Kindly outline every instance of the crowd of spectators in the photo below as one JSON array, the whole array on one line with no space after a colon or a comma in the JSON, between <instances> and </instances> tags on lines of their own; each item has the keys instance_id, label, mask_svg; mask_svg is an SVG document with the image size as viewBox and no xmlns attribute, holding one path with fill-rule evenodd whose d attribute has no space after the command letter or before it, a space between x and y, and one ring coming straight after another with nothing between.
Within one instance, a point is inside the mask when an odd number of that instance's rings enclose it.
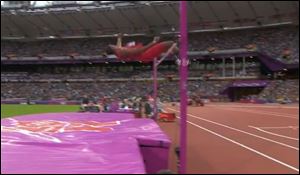
<instances>
[{"instance_id":1,"label":"crowd of spectators","mask_svg":"<svg viewBox=\"0 0 300 175\"><path fill-rule=\"evenodd\" d=\"M143 81L139 82L129 81L124 82L87 82L83 83L77 82L71 82L33 83L18 82L8 83L1 83L1 99L20 98L29 98L35 100L50 100L54 98L65 98L68 100L80 100L82 96L87 95L94 98L96 100L106 96L116 98L125 99L129 97L141 97L152 94L153 90L152 82ZM256 95L250 95L251 99L258 99L270 102L279 102L283 101L290 102L299 102L299 84L298 80L271 80L268 85L263 91ZM198 96L207 99L211 99L218 100L227 98L227 96L220 95L220 93L231 81L210 80L206 81L198 80L196 81L188 81L188 96ZM163 102L179 101L179 81L159 81L158 95Z\"/></svg>"},{"instance_id":2,"label":"crowd of spectators","mask_svg":"<svg viewBox=\"0 0 300 175\"><path fill-rule=\"evenodd\" d=\"M1 99L18 98L28 98L36 100L49 100L55 98L65 98L68 100L80 100L81 97L85 95L98 99L106 96L123 99L130 97L137 96L141 97L147 95L152 94L153 90L152 81L136 82L130 81L125 82L90 82L82 83L78 82L70 83L67 82L37 83L14 82L10 83L1 83ZM189 95L194 95L206 97L206 98L215 97L219 95L219 91L221 91L228 82L224 81L202 81L189 81L188 86L188 91ZM178 81L160 81L158 89L158 95L162 101L178 101L179 97L179 86Z\"/></svg>"},{"instance_id":3,"label":"crowd of spectators","mask_svg":"<svg viewBox=\"0 0 300 175\"><path fill-rule=\"evenodd\" d=\"M293 26L287 27L280 27L257 29L242 30L230 31L214 32L208 33L199 33L191 35L190 46L189 45L190 50L195 51L207 50L207 48L213 47L222 50L231 49L244 48L249 45L252 45L258 49L259 51L267 54L274 58L287 63L299 62L299 27ZM283 55L285 51L289 51L291 55L285 58Z\"/></svg>"},{"instance_id":4,"label":"crowd of spectators","mask_svg":"<svg viewBox=\"0 0 300 175\"><path fill-rule=\"evenodd\" d=\"M102 54L103 50L100 50L107 46L107 44L112 44L106 39L63 39L59 40L49 40L25 42L3 41L1 41L1 56L9 55L12 54L17 56L21 56L34 57L39 55L48 56L67 56L72 54L85 55L89 56L90 55L98 55Z\"/></svg>"},{"instance_id":5,"label":"crowd of spectators","mask_svg":"<svg viewBox=\"0 0 300 175\"><path fill-rule=\"evenodd\" d=\"M299 80L278 80L274 81L270 81L269 85L265 88L263 90L257 97L258 98L266 100L272 102L279 102L283 103L295 102L299 102Z\"/></svg>"},{"instance_id":6,"label":"crowd of spectators","mask_svg":"<svg viewBox=\"0 0 300 175\"><path fill-rule=\"evenodd\" d=\"M72 68L72 70L57 66L55 70L48 70L42 67L42 71L9 73L1 72L1 99L18 98L24 98L49 100L55 98L65 98L69 100L79 100L84 94L97 99L107 96L123 99L135 96L144 96L153 92L152 85L152 81L132 81L136 79L152 77L152 70L151 65L146 68L140 67L138 70L127 64L120 69L116 66L108 67L103 66L93 67L67 66ZM204 51L211 47L217 50L245 48L245 46L250 45L278 60L288 63L292 63L299 62L299 27L293 26L286 27L278 27L254 29L200 33L196 33L190 34L189 45L189 51ZM15 55L16 56L55 56L78 55L90 56L95 55L101 55L105 47L109 44L116 43L115 38L96 38L90 39L49 40L29 42L1 41L1 56ZM259 94L251 96L251 98L262 99L272 102L283 100L294 102L298 102L299 94L299 85L298 80L274 80ZM171 81L168 77L178 78L178 67L175 63L173 66L163 68L165 65L160 65L158 73L158 78L166 78L159 83L159 96L162 101L179 101L179 95L178 81ZM224 98L218 93L225 88L229 81L214 81L213 80L203 81L197 80L193 81L189 81L188 92L190 96L201 96L207 98L213 98L215 97ZM191 60L189 71L189 77L204 77L208 75L217 77L221 77L223 74L222 64L214 62L208 64ZM247 61L245 68L245 73L241 62L236 62L235 71L233 71L231 63L226 63L225 70L225 77L232 77L234 72L236 76L256 76L260 75L260 66L258 62L252 61ZM128 38L124 37L124 43L134 40L138 42L147 43L153 39L148 37ZM101 82L97 80L109 79L114 80L123 78L128 79L122 82L112 81ZM38 80L47 80L43 82L38 82ZM76 81L65 81L74 79ZM16 80L16 82L11 82L11 80Z\"/></svg>"},{"instance_id":7,"label":"crowd of spectators","mask_svg":"<svg viewBox=\"0 0 300 175\"><path fill-rule=\"evenodd\" d=\"M67 81L65 80L72 81L105 81L112 80L110 81L128 79L133 80L148 79L152 79L152 71L146 71L141 73L126 73L120 74L116 74L106 73L108 74L100 73L88 73L82 74L78 73L70 74L44 74L36 73L28 75L18 76L20 75L11 76L7 76L7 74L1 74L1 82L18 81L56 81L54 80L63 81ZM199 77L206 78L222 77L222 71L209 71L205 72L193 71L189 71L189 78L201 78ZM170 72L158 72L158 79L167 79L174 78L178 79L179 77L178 72L174 71ZM236 73L236 76L255 76L259 74L256 72L254 73L250 72L245 75L242 70L241 70ZM228 70L224 76L231 77L232 75L232 70Z\"/></svg>"},{"instance_id":8,"label":"crowd of spectators","mask_svg":"<svg viewBox=\"0 0 300 175\"><path fill-rule=\"evenodd\" d=\"M299 26L280 26L282 27L277 27L253 29L226 31L227 30L216 32L196 33L190 34L189 45L189 51L205 51L209 48L215 48L216 50L220 50L244 48L250 45L262 52L266 53L275 59L288 63L299 62ZM88 39L46 40L42 41L26 42L5 41L1 41L1 56L13 55L18 56L36 56L40 55L45 56L56 56L79 55L89 56L92 55L101 55L108 44L112 44L116 43L116 38L90 38ZM138 42L147 43L153 39L148 37L126 38L125 36L124 43L134 40Z\"/></svg>"},{"instance_id":9,"label":"crowd of spectators","mask_svg":"<svg viewBox=\"0 0 300 175\"><path fill-rule=\"evenodd\" d=\"M4 82L15 80L20 81L26 80L26 81L55 80L59 80L63 81L68 80L96 80L119 79L129 79L133 80L137 79L148 78L146 79L152 78L152 70L151 65L143 66L121 66L107 67L99 65L93 67L85 66L73 66L64 66L63 67L57 66L51 68L47 67L42 67L36 70L31 70L28 67L28 72L13 72L11 71L1 72L1 81ZM196 62L191 62L189 73L189 77L196 77L196 78L208 76L213 77L222 77L223 73L222 64L217 65L215 64L211 64L201 65ZM259 76L260 74L259 64L254 62L247 62L245 68L245 73L243 70L241 63L237 63L235 67L235 76ZM159 67L158 72L158 78L178 78L179 75L178 66L174 64L175 65L163 65ZM232 65L228 62L225 67L225 77L232 77L233 75Z\"/></svg>"}]
</instances>

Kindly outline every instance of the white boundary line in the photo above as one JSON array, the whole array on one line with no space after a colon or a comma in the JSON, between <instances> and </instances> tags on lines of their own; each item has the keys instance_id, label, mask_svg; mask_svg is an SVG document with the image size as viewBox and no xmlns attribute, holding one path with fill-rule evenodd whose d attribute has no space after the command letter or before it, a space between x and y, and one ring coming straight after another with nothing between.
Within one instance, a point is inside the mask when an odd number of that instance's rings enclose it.
<instances>
[{"instance_id":1,"label":"white boundary line","mask_svg":"<svg viewBox=\"0 0 300 175\"><path fill-rule=\"evenodd\" d=\"M222 109L232 111L245 112L257 114L262 114L274 116L277 116L285 118L289 118L297 120L299 120L299 118L295 117L286 116L286 115L275 114L262 112L258 112L250 110L235 109L231 108L219 108L217 109Z\"/></svg>"},{"instance_id":2,"label":"white boundary line","mask_svg":"<svg viewBox=\"0 0 300 175\"><path fill-rule=\"evenodd\" d=\"M298 126L281 126L279 127L259 127L257 128L264 129L297 129L300 127Z\"/></svg>"},{"instance_id":3,"label":"white boundary line","mask_svg":"<svg viewBox=\"0 0 300 175\"><path fill-rule=\"evenodd\" d=\"M299 151L299 148L283 143L267 138L254 134L248 132L235 128L219 123L209 120L199 117L196 116L191 114L187 114L187 115L197 119L201 120L221 126L232 130L246 134L255 137L271 142L287 147L295 150ZM171 110L173 111L180 112L177 110L175 110L171 108L166 108Z\"/></svg>"},{"instance_id":4,"label":"white boundary line","mask_svg":"<svg viewBox=\"0 0 300 175\"><path fill-rule=\"evenodd\" d=\"M299 139L298 138L288 137L289 136L282 135L275 133L267 131L264 130L258 127L250 126L250 125L247 127L253 128L257 130L268 134L273 135L280 137L289 139L299 141Z\"/></svg>"},{"instance_id":5,"label":"white boundary line","mask_svg":"<svg viewBox=\"0 0 300 175\"><path fill-rule=\"evenodd\" d=\"M296 119L298 119L298 115L289 114L285 114L276 112L264 111L259 110L243 109L236 108L229 106L226 107L226 108L222 107L217 109L222 109L226 110L227 109L227 110L236 111L247 112L252 113L250 112L260 114L272 115L284 117ZM216 107L215 105L214 107Z\"/></svg>"},{"instance_id":6,"label":"white boundary line","mask_svg":"<svg viewBox=\"0 0 300 175\"><path fill-rule=\"evenodd\" d=\"M291 114L287 114L275 112L268 111L264 111L253 109L255 110L248 109L242 108L244 109L236 109L238 110L242 110L249 111L258 112L272 114L276 115L280 115L292 117L296 117L297 119L298 115ZM229 108L232 109L234 108Z\"/></svg>"},{"instance_id":7,"label":"white boundary line","mask_svg":"<svg viewBox=\"0 0 300 175\"><path fill-rule=\"evenodd\" d=\"M232 108L228 107L230 108L220 108L223 109L233 110L237 111L254 113L261 114L271 115L284 117L289 118L299 119L297 117L297 115L283 114L277 113L266 111L259 111L247 109L236 109Z\"/></svg>"},{"instance_id":8,"label":"white boundary line","mask_svg":"<svg viewBox=\"0 0 300 175\"><path fill-rule=\"evenodd\" d=\"M229 107L244 108L274 108L289 109L299 109L299 107L297 106L273 106L275 105L271 106L257 106L259 105L255 106L251 106L237 105L230 104L226 105L209 104L208 104L206 104L206 106L219 107L219 106L222 107Z\"/></svg>"},{"instance_id":9,"label":"white boundary line","mask_svg":"<svg viewBox=\"0 0 300 175\"><path fill-rule=\"evenodd\" d=\"M221 138L223 138L223 139L233 143L248 150L253 152L268 159L273 161L284 166L293 170L299 172L299 169L288 164L278 160L265 154L254 149L238 142L229 138L226 137L222 135L208 129L200 126L196 124L189 121L187 121L188 123L192 125L208 132ZM179 118L178 116L177 118Z\"/></svg>"}]
</instances>

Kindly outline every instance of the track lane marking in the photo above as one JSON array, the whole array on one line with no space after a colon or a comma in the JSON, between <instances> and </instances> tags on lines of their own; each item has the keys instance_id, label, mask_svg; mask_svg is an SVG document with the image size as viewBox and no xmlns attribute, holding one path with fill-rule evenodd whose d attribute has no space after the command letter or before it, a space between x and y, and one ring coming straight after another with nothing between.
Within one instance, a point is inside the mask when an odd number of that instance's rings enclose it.
<instances>
[{"instance_id":1,"label":"track lane marking","mask_svg":"<svg viewBox=\"0 0 300 175\"><path fill-rule=\"evenodd\" d=\"M258 138L274 143L293 149L299 151L299 148L283 143L267 138L251 133L250 133L246 131L235 128L219 123L206 119L190 114L186 114L189 116L195 118L199 120L202 120L207 122L212 123L216 125L224 127L232 130L246 134L254 137ZM171 108L166 108L173 111L180 112L177 110L175 110Z\"/></svg>"},{"instance_id":2,"label":"track lane marking","mask_svg":"<svg viewBox=\"0 0 300 175\"><path fill-rule=\"evenodd\" d=\"M267 131L264 130L259 127L257 127L249 125L248 127L252 128L257 130L268 134L273 135L284 138L298 141L300 140L297 138L295 138L283 135L271 132Z\"/></svg>"},{"instance_id":3,"label":"track lane marking","mask_svg":"<svg viewBox=\"0 0 300 175\"><path fill-rule=\"evenodd\" d=\"M228 108L217 108L219 109L228 110L230 111L243 112L258 114L263 114L272 116L276 116L284 118L289 118L297 120L299 120L299 118L297 117L293 117L285 115L278 114L274 114L265 112L260 112L249 110L238 109Z\"/></svg>"},{"instance_id":4,"label":"track lane marking","mask_svg":"<svg viewBox=\"0 0 300 175\"><path fill-rule=\"evenodd\" d=\"M188 123L203 130L208 132L221 138L237 145L246 149L259 155L275 162L282 165L295 171L299 172L299 169L288 164L274 158L265 154L250 147L236 141L222 135L208 129L200 126L192 122L188 121L186 122ZM175 118L179 118L181 117L177 117Z\"/></svg>"}]
</instances>

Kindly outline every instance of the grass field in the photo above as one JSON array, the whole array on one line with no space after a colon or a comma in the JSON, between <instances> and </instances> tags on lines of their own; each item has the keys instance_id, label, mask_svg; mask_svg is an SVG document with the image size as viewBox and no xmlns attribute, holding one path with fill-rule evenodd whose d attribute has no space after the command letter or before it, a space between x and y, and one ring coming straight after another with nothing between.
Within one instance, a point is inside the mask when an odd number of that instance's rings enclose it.
<instances>
[{"instance_id":1,"label":"grass field","mask_svg":"<svg viewBox=\"0 0 300 175\"><path fill-rule=\"evenodd\" d=\"M4 118L16 116L20 115L31 114L45 113L60 112L72 112L80 110L78 105L1 105L1 119Z\"/></svg>"}]
</instances>

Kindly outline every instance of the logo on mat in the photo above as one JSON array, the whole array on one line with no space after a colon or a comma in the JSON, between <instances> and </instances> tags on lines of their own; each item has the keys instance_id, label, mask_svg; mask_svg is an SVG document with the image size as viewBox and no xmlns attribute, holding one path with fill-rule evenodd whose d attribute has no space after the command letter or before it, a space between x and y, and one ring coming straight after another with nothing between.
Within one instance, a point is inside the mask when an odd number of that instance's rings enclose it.
<instances>
[{"instance_id":1,"label":"logo on mat","mask_svg":"<svg viewBox=\"0 0 300 175\"><path fill-rule=\"evenodd\" d=\"M29 121L20 121L14 120L14 121L11 126L1 126L1 132L13 132L26 131L30 132L49 133L54 133L75 132L81 132L79 131L88 132L103 132L112 131L114 126L120 125L120 121L103 122L93 121L63 121L51 120Z\"/></svg>"}]
</instances>

